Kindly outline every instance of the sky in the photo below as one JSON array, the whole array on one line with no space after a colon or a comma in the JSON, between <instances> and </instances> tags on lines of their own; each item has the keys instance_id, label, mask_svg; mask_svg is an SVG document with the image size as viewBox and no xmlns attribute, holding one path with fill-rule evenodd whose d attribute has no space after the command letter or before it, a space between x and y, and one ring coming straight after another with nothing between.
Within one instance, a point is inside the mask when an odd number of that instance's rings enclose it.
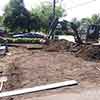
<instances>
[{"instance_id":1,"label":"sky","mask_svg":"<svg viewBox=\"0 0 100 100\"><path fill-rule=\"evenodd\" d=\"M76 18L80 19L86 17L90 17L91 15L100 13L100 0L57 0L60 5L65 9L65 15L67 16L63 17L67 20L69 20L76 17ZM41 4L41 2L50 1L52 2L54 0L24 0L25 5L28 10L30 10L35 7ZM1 4L0 2L0 15L4 14L3 13L3 11L5 7L8 3L10 0L3 0Z\"/></svg>"}]
</instances>

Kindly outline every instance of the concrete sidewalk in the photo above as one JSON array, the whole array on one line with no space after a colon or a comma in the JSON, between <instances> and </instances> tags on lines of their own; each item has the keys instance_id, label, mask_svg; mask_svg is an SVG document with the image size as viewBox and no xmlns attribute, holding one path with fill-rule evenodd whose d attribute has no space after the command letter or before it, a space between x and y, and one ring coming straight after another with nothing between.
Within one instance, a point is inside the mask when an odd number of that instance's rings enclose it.
<instances>
[{"instance_id":1,"label":"concrete sidewalk","mask_svg":"<svg viewBox=\"0 0 100 100\"><path fill-rule=\"evenodd\" d=\"M59 94L48 96L36 98L34 100L100 100L100 90L94 89L90 89L92 90L87 90L83 91L80 93L70 93L66 94L66 93ZM25 99L28 100L32 100L34 99L29 98L31 99Z\"/></svg>"}]
</instances>

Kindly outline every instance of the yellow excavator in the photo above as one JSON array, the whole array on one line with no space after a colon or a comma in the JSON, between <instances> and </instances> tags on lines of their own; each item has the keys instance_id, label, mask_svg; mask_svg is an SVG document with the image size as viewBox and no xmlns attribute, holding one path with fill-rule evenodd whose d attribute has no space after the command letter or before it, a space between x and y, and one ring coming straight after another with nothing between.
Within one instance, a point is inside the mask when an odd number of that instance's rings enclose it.
<instances>
[{"instance_id":1,"label":"yellow excavator","mask_svg":"<svg viewBox=\"0 0 100 100\"><path fill-rule=\"evenodd\" d=\"M70 22L66 21L67 25L70 26L70 27L73 31L73 35L76 43L81 44L87 44L98 43L100 31L100 25L94 24L88 25L87 30L85 34L85 39L83 42L81 35L80 36L80 31L78 30L76 25L72 22ZM48 39L54 39L55 35L55 32L57 25L61 23L61 20L60 22L58 18L55 18L52 23L50 27L49 36L48 34Z\"/></svg>"}]
</instances>

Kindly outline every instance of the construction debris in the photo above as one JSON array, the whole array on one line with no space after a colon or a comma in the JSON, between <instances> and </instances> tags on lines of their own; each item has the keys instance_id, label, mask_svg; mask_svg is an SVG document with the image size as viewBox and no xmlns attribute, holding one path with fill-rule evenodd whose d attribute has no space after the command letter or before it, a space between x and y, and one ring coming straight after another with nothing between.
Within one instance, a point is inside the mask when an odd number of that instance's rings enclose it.
<instances>
[{"instance_id":1,"label":"construction debris","mask_svg":"<svg viewBox=\"0 0 100 100\"><path fill-rule=\"evenodd\" d=\"M2 91L4 83L5 82L7 81L7 77L5 76L1 77L0 78L0 91Z\"/></svg>"},{"instance_id":2,"label":"construction debris","mask_svg":"<svg viewBox=\"0 0 100 100\"><path fill-rule=\"evenodd\" d=\"M69 80L71 81L66 81L52 84L39 86L34 87L30 88L19 89L11 91L3 92L0 93L0 97L4 97L13 96L24 94L29 93L42 91L52 89L63 87L67 86L78 85L78 82L74 80Z\"/></svg>"}]
</instances>

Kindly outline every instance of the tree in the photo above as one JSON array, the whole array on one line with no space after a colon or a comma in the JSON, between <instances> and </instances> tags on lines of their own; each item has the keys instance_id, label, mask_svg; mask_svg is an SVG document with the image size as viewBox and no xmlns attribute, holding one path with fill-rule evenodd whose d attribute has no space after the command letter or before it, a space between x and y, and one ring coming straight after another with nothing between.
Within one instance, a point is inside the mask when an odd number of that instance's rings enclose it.
<instances>
[{"instance_id":1,"label":"tree","mask_svg":"<svg viewBox=\"0 0 100 100\"><path fill-rule=\"evenodd\" d=\"M0 25L4 24L3 23L3 16L0 16Z\"/></svg>"},{"instance_id":2,"label":"tree","mask_svg":"<svg viewBox=\"0 0 100 100\"><path fill-rule=\"evenodd\" d=\"M94 14L93 16L92 14L91 20L92 24L100 24L100 14Z\"/></svg>"},{"instance_id":3,"label":"tree","mask_svg":"<svg viewBox=\"0 0 100 100\"><path fill-rule=\"evenodd\" d=\"M33 27L31 26L32 24L33 18L31 16L30 12L25 8L23 0L10 0L10 2L6 7L5 9L4 20L3 22L5 27L6 27L11 31L23 31L24 32L32 30Z\"/></svg>"},{"instance_id":4,"label":"tree","mask_svg":"<svg viewBox=\"0 0 100 100\"><path fill-rule=\"evenodd\" d=\"M94 14L89 18L90 17L84 18L82 18L80 22L83 23L90 25L91 24L100 24L100 14Z\"/></svg>"},{"instance_id":5,"label":"tree","mask_svg":"<svg viewBox=\"0 0 100 100\"><path fill-rule=\"evenodd\" d=\"M32 16L31 17L28 28L30 30L28 31L34 30L35 31L39 31L40 29L40 27L41 23L40 25L41 21L38 16L34 16L36 15Z\"/></svg>"},{"instance_id":6,"label":"tree","mask_svg":"<svg viewBox=\"0 0 100 100\"><path fill-rule=\"evenodd\" d=\"M91 24L91 19L89 18L82 18L80 22L82 23L80 24L87 24L87 25Z\"/></svg>"},{"instance_id":7,"label":"tree","mask_svg":"<svg viewBox=\"0 0 100 100\"><path fill-rule=\"evenodd\" d=\"M81 21L77 20L77 18L74 18L70 21L75 24L77 29L80 27L80 22Z\"/></svg>"},{"instance_id":8,"label":"tree","mask_svg":"<svg viewBox=\"0 0 100 100\"><path fill-rule=\"evenodd\" d=\"M53 17L52 12L52 4L49 2L44 2L46 3L42 3L41 6L38 7L34 9L32 9L32 13L33 17L36 16L38 16L39 20L40 18L40 23L41 29L43 29L46 33L48 30L48 26L50 23L48 22L52 22ZM64 10L59 6L57 6L56 9L56 17L62 17Z\"/></svg>"}]
</instances>

